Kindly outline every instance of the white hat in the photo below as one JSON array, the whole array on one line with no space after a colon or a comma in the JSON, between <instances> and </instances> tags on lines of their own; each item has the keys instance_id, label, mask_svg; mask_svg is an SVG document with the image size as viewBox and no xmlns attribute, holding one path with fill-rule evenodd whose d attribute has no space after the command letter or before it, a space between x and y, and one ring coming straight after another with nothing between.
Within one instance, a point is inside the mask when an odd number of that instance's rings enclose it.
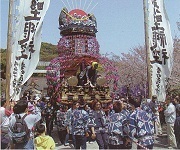
<instances>
[{"instance_id":1,"label":"white hat","mask_svg":"<svg viewBox=\"0 0 180 150\"><path fill-rule=\"evenodd\" d=\"M35 100L39 100L40 98L41 97L37 96L36 95Z\"/></svg>"},{"instance_id":2,"label":"white hat","mask_svg":"<svg viewBox=\"0 0 180 150\"><path fill-rule=\"evenodd\" d=\"M147 99L147 103L150 103L151 99Z\"/></svg>"},{"instance_id":3,"label":"white hat","mask_svg":"<svg viewBox=\"0 0 180 150\"><path fill-rule=\"evenodd\" d=\"M49 100L51 98L49 97L45 97L45 99Z\"/></svg>"}]
</instances>

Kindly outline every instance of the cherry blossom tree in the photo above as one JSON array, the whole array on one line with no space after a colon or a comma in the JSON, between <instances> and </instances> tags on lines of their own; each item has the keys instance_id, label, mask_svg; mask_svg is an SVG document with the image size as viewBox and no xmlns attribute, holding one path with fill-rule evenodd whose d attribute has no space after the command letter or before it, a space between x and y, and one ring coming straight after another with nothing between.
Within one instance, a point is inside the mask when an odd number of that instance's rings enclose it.
<instances>
[{"instance_id":1,"label":"cherry blossom tree","mask_svg":"<svg viewBox=\"0 0 180 150\"><path fill-rule=\"evenodd\" d=\"M139 91L140 91L146 94L147 90L147 69L146 56L146 52L145 47L141 46L137 46L139 47L132 48L129 53L122 53L122 56L115 60L118 62L118 73L120 77L119 80L119 87L127 86L131 89L131 93L135 94L136 96ZM180 39L176 37L174 40L174 62L172 71L167 90L168 93L171 93L175 91L180 91L180 54L179 56L180 50Z\"/></svg>"},{"instance_id":2,"label":"cherry blossom tree","mask_svg":"<svg viewBox=\"0 0 180 150\"><path fill-rule=\"evenodd\" d=\"M173 93L175 92L176 94L180 94L180 39L176 37L174 40L174 58L173 67L170 79L169 80L168 91L169 93Z\"/></svg>"},{"instance_id":3,"label":"cherry blossom tree","mask_svg":"<svg viewBox=\"0 0 180 150\"><path fill-rule=\"evenodd\" d=\"M118 84L121 90L118 92L123 93L127 93L129 89L130 93L135 93L133 94L138 95L139 92L144 92L142 93L146 94L147 86L147 74L146 56L145 47L141 46L137 46L139 47L132 48L129 53L122 53L122 56L117 59L120 59L116 61L118 61L118 71L120 78Z\"/></svg>"}]
</instances>

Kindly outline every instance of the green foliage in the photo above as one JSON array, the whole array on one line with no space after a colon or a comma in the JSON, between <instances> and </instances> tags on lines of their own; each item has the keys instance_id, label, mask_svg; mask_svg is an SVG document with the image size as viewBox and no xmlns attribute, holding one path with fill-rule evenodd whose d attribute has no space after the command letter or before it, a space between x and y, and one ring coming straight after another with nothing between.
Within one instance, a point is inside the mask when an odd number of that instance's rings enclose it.
<instances>
[{"instance_id":1,"label":"green foliage","mask_svg":"<svg viewBox=\"0 0 180 150\"><path fill-rule=\"evenodd\" d=\"M180 96L180 86L178 86L173 89L169 91L168 90L169 94L170 95Z\"/></svg>"},{"instance_id":2,"label":"green foliage","mask_svg":"<svg viewBox=\"0 0 180 150\"><path fill-rule=\"evenodd\" d=\"M50 61L54 58L58 57L57 46L55 45L53 45L49 43L42 43L41 46L40 57L40 61Z\"/></svg>"},{"instance_id":3,"label":"green foliage","mask_svg":"<svg viewBox=\"0 0 180 150\"><path fill-rule=\"evenodd\" d=\"M1 49L0 57L1 56L1 64L5 65L6 64L6 49ZM2 67L2 66L1 66ZM2 69L2 68L1 68Z\"/></svg>"},{"instance_id":4,"label":"green foliage","mask_svg":"<svg viewBox=\"0 0 180 150\"><path fill-rule=\"evenodd\" d=\"M36 69L41 70L46 70L46 66L37 66Z\"/></svg>"},{"instance_id":5,"label":"green foliage","mask_svg":"<svg viewBox=\"0 0 180 150\"><path fill-rule=\"evenodd\" d=\"M5 78L6 66L6 50L5 49L1 49L0 57L1 57L0 65L1 71L1 78Z\"/></svg>"}]
</instances>

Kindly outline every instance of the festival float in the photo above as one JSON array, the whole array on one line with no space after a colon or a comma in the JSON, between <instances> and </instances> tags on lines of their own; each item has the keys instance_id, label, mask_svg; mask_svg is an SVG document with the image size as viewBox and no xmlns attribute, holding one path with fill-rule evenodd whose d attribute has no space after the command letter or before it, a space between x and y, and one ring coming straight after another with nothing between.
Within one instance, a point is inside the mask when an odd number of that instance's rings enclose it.
<instances>
[{"instance_id":1,"label":"festival float","mask_svg":"<svg viewBox=\"0 0 180 150\"><path fill-rule=\"evenodd\" d=\"M56 97L58 102L65 104L69 104L73 101L77 101L78 99L83 98L87 103L91 103L95 99L99 99L103 103L107 103L111 101L113 94L117 89L117 83L119 77L117 73L117 69L114 61L109 59L106 55L101 55L99 50L100 46L96 38L97 28L97 24L95 16L92 14L88 14L84 11L79 9L74 9L68 12L67 8L63 8L60 13L59 18L59 28L61 37L58 43L57 47L59 56L51 60L50 64L47 68L47 76L46 74L48 89L48 93L50 96L53 95ZM82 85L77 84L79 83L78 75L85 70L87 66L91 66L94 61L98 64L97 72L96 84L93 86L87 83Z\"/></svg>"}]
</instances>

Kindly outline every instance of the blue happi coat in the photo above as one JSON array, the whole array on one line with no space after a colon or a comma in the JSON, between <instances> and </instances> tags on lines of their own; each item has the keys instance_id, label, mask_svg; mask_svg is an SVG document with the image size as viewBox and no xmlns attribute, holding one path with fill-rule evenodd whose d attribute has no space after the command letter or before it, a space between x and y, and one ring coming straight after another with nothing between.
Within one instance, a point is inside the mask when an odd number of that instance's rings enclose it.
<instances>
[{"instance_id":1,"label":"blue happi coat","mask_svg":"<svg viewBox=\"0 0 180 150\"><path fill-rule=\"evenodd\" d=\"M65 124L68 128L69 129L69 133L72 134L72 126L71 122L72 114L74 110L71 108L69 109L68 110L66 114L65 123Z\"/></svg>"},{"instance_id":2,"label":"blue happi coat","mask_svg":"<svg viewBox=\"0 0 180 150\"><path fill-rule=\"evenodd\" d=\"M66 118L67 113L65 112L63 112L59 110L57 112L57 120L58 130L65 130L67 125L66 124L65 120Z\"/></svg>"},{"instance_id":3,"label":"blue happi coat","mask_svg":"<svg viewBox=\"0 0 180 150\"><path fill-rule=\"evenodd\" d=\"M109 110L108 115L108 117L115 113L116 112L112 109L113 110Z\"/></svg>"},{"instance_id":4,"label":"blue happi coat","mask_svg":"<svg viewBox=\"0 0 180 150\"><path fill-rule=\"evenodd\" d=\"M149 116L150 117L155 121L157 118L156 114L152 111L152 107L156 107L155 109L159 109L157 108L158 106L157 105L155 106L155 104L151 103L145 103L141 105L141 109L147 112Z\"/></svg>"},{"instance_id":5,"label":"blue happi coat","mask_svg":"<svg viewBox=\"0 0 180 150\"><path fill-rule=\"evenodd\" d=\"M129 119L130 111L126 109L124 109L120 112L127 117L127 121Z\"/></svg>"},{"instance_id":6,"label":"blue happi coat","mask_svg":"<svg viewBox=\"0 0 180 150\"><path fill-rule=\"evenodd\" d=\"M85 135L86 131L87 133L88 131L89 115L88 114L85 110L79 109L77 109L73 111L71 119L72 129L73 134L76 135Z\"/></svg>"},{"instance_id":7,"label":"blue happi coat","mask_svg":"<svg viewBox=\"0 0 180 150\"><path fill-rule=\"evenodd\" d=\"M150 116L152 115L148 115L148 113L140 108L136 108L130 116L129 119L129 123L130 131L129 135L131 139L137 138L139 144L145 146L154 144L154 126L153 122L154 122L152 117Z\"/></svg>"},{"instance_id":8,"label":"blue happi coat","mask_svg":"<svg viewBox=\"0 0 180 150\"><path fill-rule=\"evenodd\" d=\"M94 127L95 133L100 133L100 131L107 132L108 123L108 119L104 111L103 110L97 111L93 110L89 113L90 119L90 121L88 126L90 127ZM100 118L98 118L98 113L100 114Z\"/></svg>"},{"instance_id":9,"label":"blue happi coat","mask_svg":"<svg viewBox=\"0 0 180 150\"><path fill-rule=\"evenodd\" d=\"M128 137L129 129L127 118L127 116L120 112L121 113L116 113L112 114L109 118L108 131L108 143L112 145L118 145L123 144L124 139Z\"/></svg>"}]
</instances>

